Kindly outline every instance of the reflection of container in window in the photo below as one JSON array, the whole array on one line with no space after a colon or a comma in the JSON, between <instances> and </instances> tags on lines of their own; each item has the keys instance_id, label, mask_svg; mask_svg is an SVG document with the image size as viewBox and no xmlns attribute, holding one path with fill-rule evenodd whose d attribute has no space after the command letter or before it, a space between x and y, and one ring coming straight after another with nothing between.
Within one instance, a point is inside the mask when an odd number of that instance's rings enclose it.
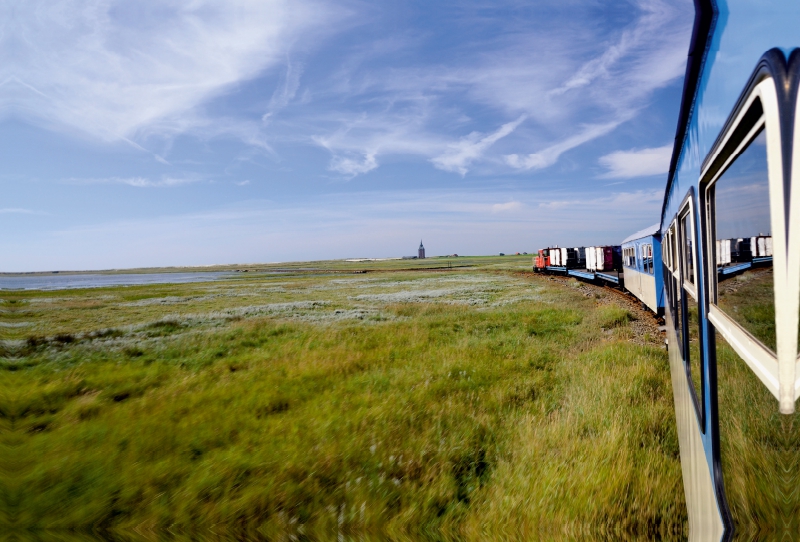
<instances>
[{"instance_id":1,"label":"reflection of container in window","mask_svg":"<svg viewBox=\"0 0 800 542\"><path fill-rule=\"evenodd\" d=\"M714 222L721 253L725 257L724 243L730 242L730 262L720 258L716 305L740 326L774 352L776 348L774 286L772 267L772 246L767 158L763 129L752 143L748 145L722 175L714 182L711 193L715 204ZM729 263L731 268L729 273L723 268Z\"/></svg>"},{"instance_id":2,"label":"reflection of container in window","mask_svg":"<svg viewBox=\"0 0 800 542\"><path fill-rule=\"evenodd\" d=\"M717 266L723 266L731 263L731 239L722 239L716 241L716 260Z\"/></svg>"}]
</instances>

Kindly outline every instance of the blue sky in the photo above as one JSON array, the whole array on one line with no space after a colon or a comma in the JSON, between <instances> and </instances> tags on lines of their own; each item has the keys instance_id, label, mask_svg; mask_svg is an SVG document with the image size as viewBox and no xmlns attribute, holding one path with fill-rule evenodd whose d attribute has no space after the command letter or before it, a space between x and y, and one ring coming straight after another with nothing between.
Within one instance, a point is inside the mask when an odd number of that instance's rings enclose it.
<instances>
[{"instance_id":1,"label":"blue sky","mask_svg":"<svg viewBox=\"0 0 800 542\"><path fill-rule=\"evenodd\" d=\"M413 255L421 237L429 255L531 252L546 245L613 243L658 220L676 122L693 17L692 1L492 0L390 1L266 0L122 1L110 0L13 0L0 6L0 124L0 271L115 268Z\"/></svg>"}]
</instances>

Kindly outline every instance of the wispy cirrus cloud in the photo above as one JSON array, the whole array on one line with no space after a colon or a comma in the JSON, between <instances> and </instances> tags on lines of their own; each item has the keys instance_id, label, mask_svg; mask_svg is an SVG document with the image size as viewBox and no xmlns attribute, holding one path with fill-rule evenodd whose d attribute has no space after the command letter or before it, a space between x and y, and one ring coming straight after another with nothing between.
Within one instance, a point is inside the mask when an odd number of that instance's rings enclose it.
<instances>
[{"instance_id":1,"label":"wispy cirrus cloud","mask_svg":"<svg viewBox=\"0 0 800 542\"><path fill-rule=\"evenodd\" d=\"M507 28L499 39L496 33L471 35L469 49L450 50L447 63L394 67L391 56L399 53L391 47L383 55L363 56L335 74L337 78L328 85L330 94L345 93L363 129L348 132L347 143L317 132L315 142L324 141L331 153L345 152L348 167L354 157L375 159L360 162L364 167L346 169L351 174L375 169L384 154L412 154L428 160L434 167L463 175L479 166L491 165L490 173L503 172L497 166L503 164L518 172L552 167L564 153L612 132L615 128L635 117L648 103L654 92L682 77L692 20L692 5L689 1L637 0L623 6L627 25L621 26L598 24L597 6L587 1L585 14L576 13L573 5L564 9L564 24L552 24L552 14L559 9L545 2L541 9L549 11L544 24L529 20L530 29ZM499 131L488 123L500 116L505 123ZM471 115L475 109L493 112L489 115L482 113L480 121ZM369 130L369 119L389 120ZM404 53L425 43L406 42ZM523 129L516 121L508 122L508 118L527 118ZM434 143L427 146L414 145L421 140ZM408 107L412 102L426 107Z\"/></svg>"},{"instance_id":2,"label":"wispy cirrus cloud","mask_svg":"<svg viewBox=\"0 0 800 542\"><path fill-rule=\"evenodd\" d=\"M521 202L517 201L508 201L510 202L493 204L491 207L491 211L494 213L498 213L515 212L521 210L524 206Z\"/></svg>"},{"instance_id":3,"label":"wispy cirrus cloud","mask_svg":"<svg viewBox=\"0 0 800 542\"><path fill-rule=\"evenodd\" d=\"M286 64L286 70L280 84L274 91L269 103L267 111L262 117L262 121L266 122L279 111L287 106L295 97L300 85L300 81L304 68L303 63L293 62L289 59Z\"/></svg>"},{"instance_id":4,"label":"wispy cirrus cloud","mask_svg":"<svg viewBox=\"0 0 800 542\"><path fill-rule=\"evenodd\" d=\"M146 1L132 3L119 0L74 0L32 1L24 5L13 2L0 5L0 16L6 23L0 42L0 117L16 116L60 130L75 131L106 141L133 140L152 133L179 133L205 121L197 107L234 86L280 64L293 43L312 30L316 38L323 38L331 24L344 18L346 11L324 0L203 0L191 3ZM276 107L291 94L294 79L290 76L282 94L275 97Z\"/></svg>"},{"instance_id":5,"label":"wispy cirrus cloud","mask_svg":"<svg viewBox=\"0 0 800 542\"><path fill-rule=\"evenodd\" d=\"M504 124L496 131L487 135L476 132L472 133L455 143L449 144L447 150L441 155L430 160L437 168L447 171L456 171L463 176L467 173L469 165L476 160L481 158L486 151L498 141L512 133L527 117L523 115L514 121Z\"/></svg>"},{"instance_id":6,"label":"wispy cirrus cloud","mask_svg":"<svg viewBox=\"0 0 800 542\"><path fill-rule=\"evenodd\" d=\"M599 125L593 125L585 126L581 132L562 141L546 148L541 151L523 156L513 154L505 156L506 163L513 168L525 170L545 168L554 164L563 153L579 146L582 144L608 133L618 126L622 122L621 120Z\"/></svg>"},{"instance_id":7,"label":"wispy cirrus cloud","mask_svg":"<svg viewBox=\"0 0 800 542\"><path fill-rule=\"evenodd\" d=\"M81 185L102 184L108 184L125 185L137 188L152 188L175 187L200 182L200 178L193 178L164 176L159 179L154 180L146 177L118 177L96 178L71 178L64 181L67 184Z\"/></svg>"},{"instance_id":8,"label":"wispy cirrus cloud","mask_svg":"<svg viewBox=\"0 0 800 542\"><path fill-rule=\"evenodd\" d=\"M657 175L665 175L668 171L673 148L672 144L661 147L629 150L610 153L599 158L599 163L609 170L599 178L610 179L641 177Z\"/></svg>"},{"instance_id":9,"label":"wispy cirrus cloud","mask_svg":"<svg viewBox=\"0 0 800 542\"><path fill-rule=\"evenodd\" d=\"M329 168L330 170L351 178L357 175L366 173L375 169L379 166L376 157L376 152L371 152L367 151L362 157L333 156Z\"/></svg>"},{"instance_id":10,"label":"wispy cirrus cloud","mask_svg":"<svg viewBox=\"0 0 800 542\"><path fill-rule=\"evenodd\" d=\"M29 209L21 208L0 208L0 214L38 214L37 212Z\"/></svg>"}]
</instances>

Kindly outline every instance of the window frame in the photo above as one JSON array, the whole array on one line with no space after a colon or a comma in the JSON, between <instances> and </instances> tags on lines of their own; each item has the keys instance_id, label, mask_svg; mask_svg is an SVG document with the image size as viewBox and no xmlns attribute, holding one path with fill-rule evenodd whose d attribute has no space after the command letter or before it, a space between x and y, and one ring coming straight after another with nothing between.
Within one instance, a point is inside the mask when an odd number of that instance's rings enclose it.
<instances>
[{"instance_id":1,"label":"window frame","mask_svg":"<svg viewBox=\"0 0 800 542\"><path fill-rule=\"evenodd\" d=\"M691 296L696 302L698 298L697 289L698 276L697 255L697 242L698 236L696 230L696 226L694 210L694 195L689 193L681 206L676 219L678 226L677 247L678 251L682 286ZM691 258L692 258L693 279L691 282L686 276L686 248L685 241L687 237L683 227L685 223L690 224L691 231L688 233L693 243Z\"/></svg>"},{"instance_id":2,"label":"window frame","mask_svg":"<svg viewBox=\"0 0 800 542\"><path fill-rule=\"evenodd\" d=\"M785 413L787 407L793 411L798 390L793 377L791 385L791 406L781 400L782 374L780 359L791 360L792 370L797 364L797 302L788 304L795 306L794 330L787 331L782 308L791 293L787 284L783 169L778 101L774 79L765 76L753 89L736 116L726 127L714 152L705 161L698 184L704 203L703 210L706 214L705 251L706 262L714 262L714 273L709 273L708 288L709 293L708 318L715 328L781 404L781 411ZM773 239L773 283L775 303L777 349L774 353L717 306L718 278L716 270L715 210L711 190L747 146L752 142L763 128L766 136L770 217ZM755 117L756 100L762 108L762 115ZM794 291L800 294L800 276ZM793 335L793 344L787 344L787 335Z\"/></svg>"},{"instance_id":3,"label":"window frame","mask_svg":"<svg viewBox=\"0 0 800 542\"><path fill-rule=\"evenodd\" d=\"M787 242L787 287L791 290L788 294L790 302L796 302L798 306L787 308L787 316L784 320L786 328L784 332L788 339L797 349L794 367L794 401L800 400L800 346L797 335L800 318L800 245L800 202L800 189L792 189L790 200L789 244ZM800 136L800 115L797 114L800 109L800 91L796 97L793 133L791 187L800 187L800 144L798 140ZM773 233L773 262L778 245ZM790 379L788 361L784 370L787 374L786 380ZM796 287L797 292L790 292Z\"/></svg>"}]
</instances>

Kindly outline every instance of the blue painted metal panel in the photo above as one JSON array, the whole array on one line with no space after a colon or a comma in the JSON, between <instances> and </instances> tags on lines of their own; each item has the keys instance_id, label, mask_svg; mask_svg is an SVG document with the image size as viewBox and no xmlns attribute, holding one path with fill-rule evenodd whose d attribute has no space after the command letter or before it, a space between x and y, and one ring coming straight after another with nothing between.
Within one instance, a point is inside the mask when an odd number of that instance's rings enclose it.
<instances>
[{"instance_id":1,"label":"blue painted metal panel","mask_svg":"<svg viewBox=\"0 0 800 542\"><path fill-rule=\"evenodd\" d=\"M736 273L747 269L752 266L751 262L745 262L739 264L718 268L718 274L723 275L728 275Z\"/></svg>"},{"instance_id":2,"label":"blue painted metal panel","mask_svg":"<svg viewBox=\"0 0 800 542\"><path fill-rule=\"evenodd\" d=\"M797 24L800 19L800 2L780 0L718 0L716 4L717 14L694 101L694 108L687 127L686 136L676 172L669 188L669 196L662 218L662 232L668 227L668 222L677 212L683 197L691 186L696 186L700 175L700 168L736 103L743 88L762 55L771 48L777 47L783 50L786 55L799 44Z\"/></svg>"},{"instance_id":3,"label":"blue painted metal panel","mask_svg":"<svg viewBox=\"0 0 800 542\"><path fill-rule=\"evenodd\" d=\"M546 270L551 271L563 273L567 271L567 267L552 266L548 266L547 265Z\"/></svg>"},{"instance_id":4,"label":"blue painted metal panel","mask_svg":"<svg viewBox=\"0 0 800 542\"><path fill-rule=\"evenodd\" d=\"M568 271L568 275L574 276L588 280L595 280L595 274L591 272L581 271L572 269Z\"/></svg>"},{"instance_id":5,"label":"blue painted metal panel","mask_svg":"<svg viewBox=\"0 0 800 542\"><path fill-rule=\"evenodd\" d=\"M616 284L619 284L619 278L616 276L598 272L597 274L596 272L597 277L607 281L612 282Z\"/></svg>"}]
</instances>

